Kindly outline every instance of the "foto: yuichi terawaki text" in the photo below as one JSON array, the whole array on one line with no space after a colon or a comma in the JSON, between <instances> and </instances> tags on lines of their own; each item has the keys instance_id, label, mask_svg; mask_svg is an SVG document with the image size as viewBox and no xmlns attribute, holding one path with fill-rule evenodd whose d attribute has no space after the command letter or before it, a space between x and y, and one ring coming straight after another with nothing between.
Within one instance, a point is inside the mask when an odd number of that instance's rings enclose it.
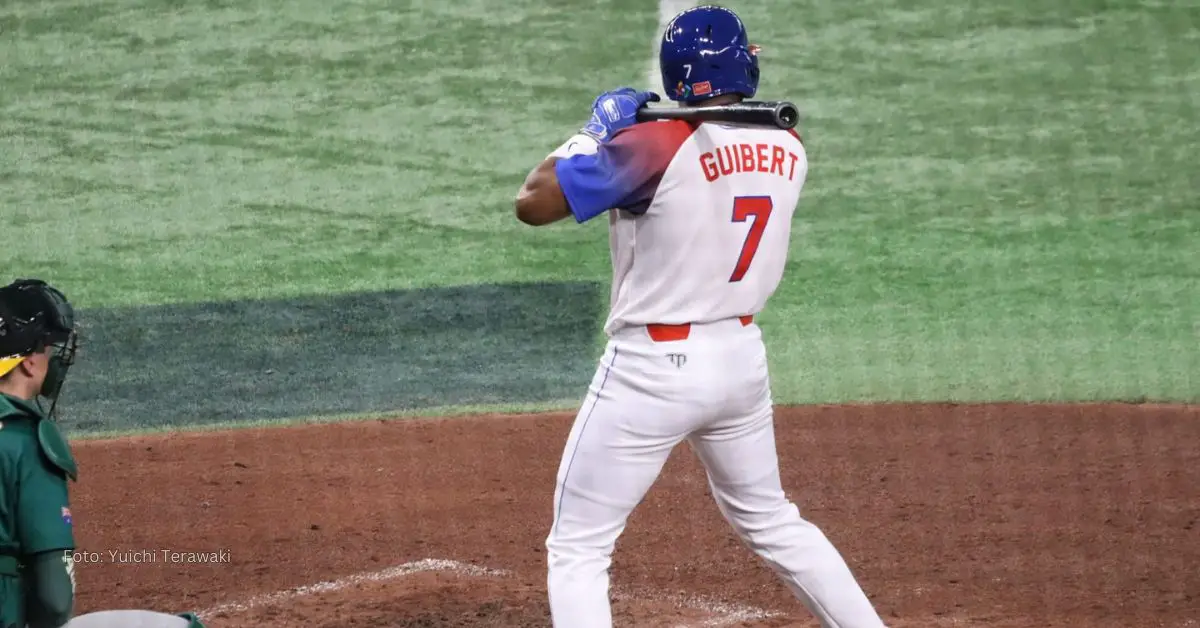
<instances>
[{"instance_id":1,"label":"foto: yuichi terawaki text","mask_svg":"<svg viewBox=\"0 0 1200 628\"><path fill-rule=\"evenodd\" d=\"M167 549L142 549L140 550L108 550L100 552L78 551L74 552L72 558L75 563L99 563L132 564L164 563L179 564L203 564L207 563L224 564L231 563L231 554L229 550L221 550L208 552L178 551Z\"/></svg>"}]
</instances>

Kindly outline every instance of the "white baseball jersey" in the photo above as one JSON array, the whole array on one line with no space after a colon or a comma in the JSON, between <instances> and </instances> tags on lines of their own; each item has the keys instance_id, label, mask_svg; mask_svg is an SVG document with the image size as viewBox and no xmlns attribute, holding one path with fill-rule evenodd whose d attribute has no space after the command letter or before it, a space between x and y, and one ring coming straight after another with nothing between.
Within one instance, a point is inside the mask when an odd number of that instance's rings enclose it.
<instances>
[{"instance_id":1,"label":"white baseball jersey","mask_svg":"<svg viewBox=\"0 0 1200 628\"><path fill-rule=\"evenodd\" d=\"M583 222L608 211L610 220L610 246L614 271L610 313L604 329L610 336L622 327L651 324L704 323L759 313L780 282L787 258L792 218L806 178L808 164L804 145L793 131L715 123L662 122L638 124L621 131L593 154L558 160L555 173L576 221Z\"/></svg>"}]
</instances>

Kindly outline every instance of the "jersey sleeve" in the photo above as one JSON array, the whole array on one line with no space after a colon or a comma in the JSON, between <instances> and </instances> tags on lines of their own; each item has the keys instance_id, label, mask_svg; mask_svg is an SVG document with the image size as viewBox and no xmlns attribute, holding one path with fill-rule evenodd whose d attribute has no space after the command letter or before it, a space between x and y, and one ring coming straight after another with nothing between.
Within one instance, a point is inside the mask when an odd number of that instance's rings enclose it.
<instances>
[{"instance_id":1,"label":"jersey sleeve","mask_svg":"<svg viewBox=\"0 0 1200 628\"><path fill-rule=\"evenodd\" d=\"M73 549L75 545L66 477L42 460L40 451L30 451L21 458L18 473L19 481L16 514L16 538L23 554L28 555L55 550Z\"/></svg>"},{"instance_id":2,"label":"jersey sleeve","mask_svg":"<svg viewBox=\"0 0 1200 628\"><path fill-rule=\"evenodd\" d=\"M573 156L556 162L555 167L557 179L576 222L583 223L611 209L622 209L637 213L644 213L653 199L663 175L680 147L692 133L692 127L684 121L641 123L628 128L615 135L610 142L600 145L594 154Z\"/></svg>"}]
</instances>

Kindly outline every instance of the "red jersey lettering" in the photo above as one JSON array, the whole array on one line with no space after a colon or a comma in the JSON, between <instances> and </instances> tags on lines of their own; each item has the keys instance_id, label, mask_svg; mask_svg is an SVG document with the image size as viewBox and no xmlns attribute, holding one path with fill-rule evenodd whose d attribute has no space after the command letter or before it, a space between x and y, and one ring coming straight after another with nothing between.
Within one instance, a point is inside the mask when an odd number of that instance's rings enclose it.
<instances>
[{"instance_id":1,"label":"red jersey lettering","mask_svg":"<svg viewBox=\"0 0 1200 628\"><path fill-rule=\"evenodd\" d=\"M796 168L800 158L797 154L780 146L761 143L753 144L737 143L718 147L711 151L701 153L699 157L699 165L706 181L713 182L724 176L728 176L737 173L748 173L757 172L770 174L794 180L796 173Z\"/></svg>"}]
</instances>

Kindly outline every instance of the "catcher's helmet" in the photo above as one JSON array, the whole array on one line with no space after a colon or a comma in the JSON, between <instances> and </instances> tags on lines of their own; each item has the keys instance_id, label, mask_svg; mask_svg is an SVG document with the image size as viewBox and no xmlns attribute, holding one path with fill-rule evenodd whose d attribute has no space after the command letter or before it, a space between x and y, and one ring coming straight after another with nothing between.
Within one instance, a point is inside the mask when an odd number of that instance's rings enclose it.
<instances>
[{"instance_id":1,"label":"catcher's helmet","mask_svg":"<svg viewBox=\"0 0 1200 628\"><path fill-rule=\"evenodd\" d=\"M731 10L716 6L700 6L683 11L673 18L663 34L660 51L660 66L665 93L672 100L689 103L695 103L718 95L735 93L751 99L756 92L759 80L758 47L749 44L745 28L740 18Z\"/></svg>"},{"instance_id":2,"label":"catcher's helmet","mask_svg":"<svg viewBox=\"0 0 1200 628\"><path fill-rule=\"evenodd\" d=\"M47 347L57 347L50 361L50 368L39 393L43 396L55 401L68 369L74 360L77 343L73 308L62 293L41 280L21 279L0 288L0 376L9 373L28 356Z\"/></svg>"}]
</instances>

